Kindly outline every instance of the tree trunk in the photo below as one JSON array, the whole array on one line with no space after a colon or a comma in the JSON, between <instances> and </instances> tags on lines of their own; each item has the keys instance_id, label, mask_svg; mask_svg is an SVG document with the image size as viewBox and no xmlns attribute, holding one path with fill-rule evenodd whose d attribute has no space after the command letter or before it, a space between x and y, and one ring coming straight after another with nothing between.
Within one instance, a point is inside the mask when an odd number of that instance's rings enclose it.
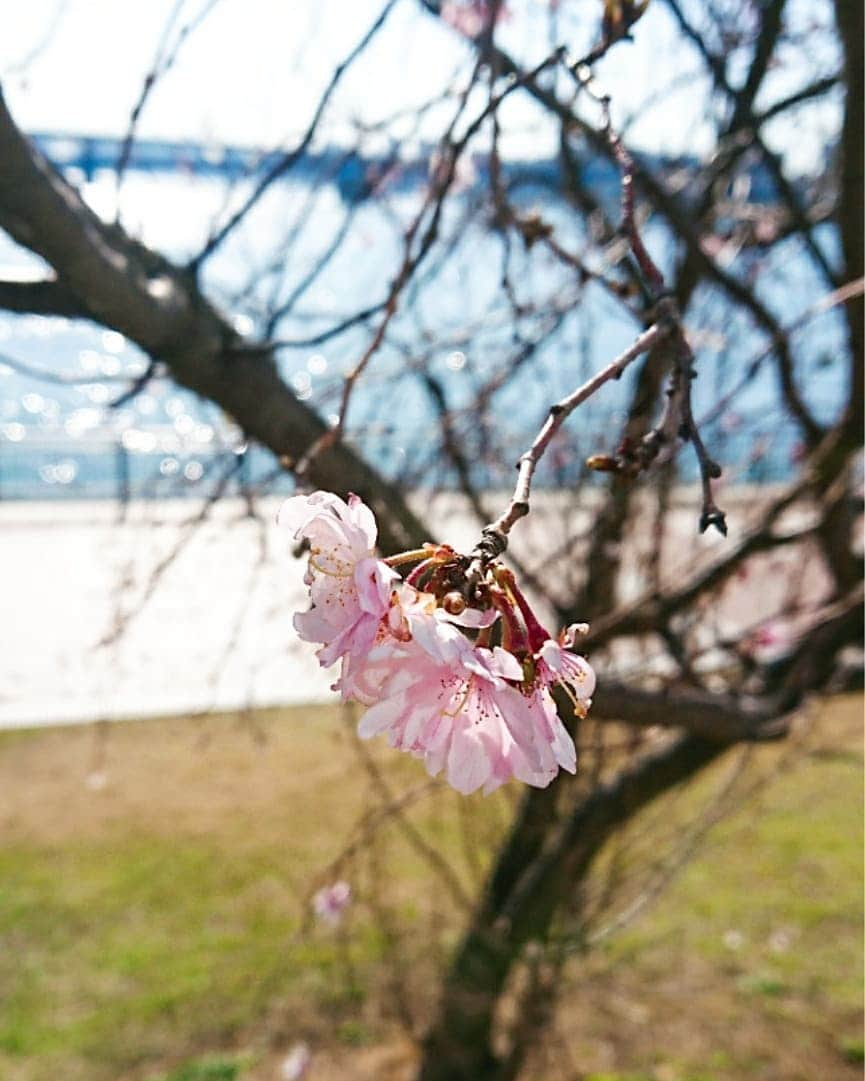
<instances>
[{"instance_id":1,"label":"tree trunk","mask_svg":"<svg viewBox=\"0 0 865 1081\"><path fill-rule=\"evenodd\" d=\"M554 791L562 782L546 790L532 790L527 795L489 879L484 898L455 957L444 985L438 1016L425 1040L418 1081L504 1081L513 1075L513 1059L499 1059L493 1051L494 1015L509 976L527 942L544 942L554 918L566 897L573 897L597 853L616 827L667 790L696 774L725 751L723 744L685 735L673 743L640 759L581 799L557 829L549 830L550 814L560 797ZM543 846L544 835L558 832L554 842Z\"/></svg>"}]
</instances>

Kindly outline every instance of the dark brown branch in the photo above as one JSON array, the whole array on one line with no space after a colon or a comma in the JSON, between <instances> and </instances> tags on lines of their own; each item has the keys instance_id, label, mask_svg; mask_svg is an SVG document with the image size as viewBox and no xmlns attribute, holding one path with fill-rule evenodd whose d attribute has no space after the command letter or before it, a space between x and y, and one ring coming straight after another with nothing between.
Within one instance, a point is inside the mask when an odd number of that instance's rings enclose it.
<instances>
[{"instance_id":1,"label":"dark brown branch","mask_svg":"<svg viewBox=\"0 0 865 1081\"><path fill-rule=\"evenodd\" d=\"M720 587L752 555L791 543L799 542L815 531L816 526L808 526L806 530L780 535L775 534L774 525L784 512L816 485L821 465L834 457L838 441L835 436L829 437L809 469L767 506L760 519L739 543L722 558L696 574L684 585L666 594L647 593L628 605L595 622L585 642L585 648L597 649L600 645L614 637L650 633L672 615L689 607L701 596Z\"/></svg>"},{"instance_id":2,"label":"dark brown branch","mask_svg":"<svg viewBox=\"0 0 865 1081\"><path fill-rule=\"evenodd\" d=\"M32 281L0 281L0 308L15 313L65 317L70 318L90 318L83 302L56 280Z\"/></svg>"},{"instance_id":3,"label":"dark brown branch","mask_svg":"<svg viewBox=\"0 0 865 1081\"><path fill-rule=\"evenodd\" d=\"M680 728L698 737L727 744L742 741L760 741L781 738L788 732L788 719L779 709L778 702L743 698L699 691L647 691L607 679L602 680L593 699L592 714L594 719L617 721L640 727Z\"/></svg>"},{"instance_id":4,"label":"dark brown branch","mask_svg":"<svg viewBox=\"0 0 865 1081\"><path fill-rule=\"evenodd\" d=\"M677 0L667 0L681 30L698 49L713 75L715 84L733 104L733 112L727 128L728 136L736 135L736 149L740 151L750 144L757 146L788 209L795 229L801 234L812 257L831 286L838 287L840 279L814 238L812 228L798 193L785 174L781 159L767 145L759 129L769 115L775 115L769 110L758 117L753 110L755 96L765 75L781 29L781 21L785 0L776 0L762 9L760 31L751 65L743 87L735 89L728 80L724 61L710 50L704 39L689 22ZM800 94L792 96L794 102L804 100ZM781 102L782 107L787 107L787 102Z\"/></svg>"},{"instance_id":5,"label":"dark brown branch","mask_svg":"<svg viewBox=\"0 0 865 1081\"><path fill-rule=\"evenodd\" d=\"M650 349L667 334L666 328L656 323L646 330L622 353L573 392L550 407L546 420L529 447L519 459L517 482L509 505L501 516L484 530L485 536L497 536L505 540L511 529L518 520L528 514L532 480L537 466L552 440L570 414L608 382L618 379L631 363ZM504 550L503 544L498 548L500 552Z\"/></svg>"},{"instance_id":6,"label":"dark brown branch","mask_svg":"<svg viewBox=\"0 0 865 1081\"><path fill-rule=\"evenodd\" d=\"M755 115L755 127L760 128L769 120L797 106L827 93L838 86L840 82L840 76L836 74L818 79L785 97L778 100L761 112Z\"/></svg>"},{"instance_id":7,"label":"dark brown branch","mask_svg":"<svg viewBox=\"0 0 865 1081\"><path fill-rule=\"evenodd\" d=\"M157 361L152 358L146 368L137 378L132 381L129 387L109 403L109 408L116 410L126 404L143 391L155 376L159 366Z\"/></svg>"},{"instance_id":8,"label":"dark brown branch","mask_svg":"<svg viewBox=\"0 0 865 1081\"><path fill-rule=\"evenodd\" d=\"M155 360L164 362L178 382L218 403L252 437L268 447L288 468L328 429L320 417L293 394L280 377L269 348L252 351L201 294L191 276L131 238L121 228L104 224L44 156L18 131L0 95L0 224L15 240L41 256L52 266L66 290L85 301L93 319L124 334ZM381 546L389 552L416 546L429 539L429 533L413 515L399 492L350 449L340 445L321 455L309 477L315 485L334 491L354 490L372 506L379 520Z\"/></svg>"},{"instance_id":9,"label":"dark brown branch","mask_svg":"<svg viewBox=\"0 0 865 1081\"><path fill-rule=\"evenodd\" d=\"M841 142L841 168L838 219L840 236L845 262L845 278L860 279L865 273L865 215L863 204L863 128L865 124L865 81L863 47L863 6L855 0L836 0L836 16L844 50L847 92ZM861 438L865 404L865 303L861 295L848 301L846 311L851 354L850 363L850 388L847 422L855 440Z\"/></svg>"},{"instance_id":10,"label":"dark brown branch","mask_svg":"<svg viewBox=\"0 0 865 1081\"><path fill-rule=\"evenodd\" d=\"M733 130L743 125L745 118L751 115L754 102L770 64L781 31L786 0L767 0L759 6L760 24L752 58L744 84L736 96L733 117L730 125Z\"/></svg>"},{"instance_id":11,"label":"dark brown branch","mask_svg":"<svg viewBox=\"0 0 865 1081\"><path fill-rule=\"evenodd\" d=\"M451 142L454 127L468 101L470 90L474 84L474 75L463 95L459 108L441 144L444 161L443 175L435 180L424 203L405 234L403 258L392 283L379 324L362 355L344 379L336 424L322 435L319 441L311 447L297 468L304 476L309 465L322 450L340 442L344 434L349 406L357 383L382 345L389 327L398 309L402 294L438 238L441 219L446 199L455 179L458 162L471 140L507 97L526 82L535 80L541 73L559 61L562 50L556 50L527 72L506 82L504 88L491 97L483 109L478 112L457 140ZM413 242L419 237L416 249Z\"/></svg>"},{"instance_id":12,"label":"dark brown branch","mask_svg":"<svg viewBox=\"0 0 865 1081\"><path fill-rule=\"evenodd\" d=\"M548 839L552 796L549 790L530 792L491 873L487 894L457 952L446 981L440 1011L426 1039L419 1078L424 1081L500 1081L505 1064L495 1056L492 1045L492 1027L495 1008L510 971L526 942L545 940L564 890L572 895L603 844L621 822L677 784L693 776L723 753L723 745L688 735L636 761L578 803L553 843L543 849L540 842Z\"/></svg>"},{"instance_id":13,"label":"dark brown branch","mask_svg":"<svg viewBox=\"0 0 865 1081\"><path fill-rule=\"evenodd\" d=\"M184 43L194 31L209 15L220 0L211 0L181 28L171 51L167 52L167 41L174 23L183 5L183 0L179 1L175 6L166 23L154 61L143 81L139 95L130 114L127 130L115 168L117 187L120 188L133 149L137 127L144 108L158 81L168 73L174 65Z\"/></svg>"},{"instance_id":14,"label":"dark brown branch","mask_svg":"<svg viewBox=\"0 0 865 1081\"><path fill-rule=\"evenodd\" d=\"M30 378L43 382L61 386L80 386L94 383L96 377L92 374L56 372L23 362L5 353L0 353L0 362L17 372ZM127 382L131 379L137 381L140 377L121 373L116 375L99 375L97 380L101 383L114 383Z\"/></svg>"}]
</instances>

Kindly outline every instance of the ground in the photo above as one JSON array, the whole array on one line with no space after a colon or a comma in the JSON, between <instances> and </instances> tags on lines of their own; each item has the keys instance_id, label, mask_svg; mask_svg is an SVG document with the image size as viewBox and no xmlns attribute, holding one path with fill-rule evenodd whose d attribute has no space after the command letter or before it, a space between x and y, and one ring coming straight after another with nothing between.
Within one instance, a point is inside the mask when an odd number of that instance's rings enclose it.
<instances>
[{"instance_id":1,"label":"ground","mask_svg":"<svg viewBox=\"0 0 865 1081\"><path fill-rule=\"evenodd\" d=\"M0 1076L11 1081L262 1081L280 1078L279 1065L297 1040L313 1049L309 1081L397 1080L411 1076L412 1046L405 1030L422 1028L433 1003L435 980L461 926L459 888L471 893L512 810L517 790L467 800L428 785L417 763L381 748L364 765L340 711L319 707L4 733L0 743ZM861 1077L862 702L853 696L812 708L805 748L788 760L779 746L755 751L768 782L736 796L734 809L696 846L696 854L647 911L568 965L556 1028L527 1074L531 1081L807 1081ZM332 930L310 921L310 891L340 875L351 879L358 897L342 927ZM410 817L376 831L382 815L366 814L373 790L409 793ZM722 786L729 757L703 783ZM429 860L429 845L444 855L444 865Z\"/></svg>"}]
</instances>

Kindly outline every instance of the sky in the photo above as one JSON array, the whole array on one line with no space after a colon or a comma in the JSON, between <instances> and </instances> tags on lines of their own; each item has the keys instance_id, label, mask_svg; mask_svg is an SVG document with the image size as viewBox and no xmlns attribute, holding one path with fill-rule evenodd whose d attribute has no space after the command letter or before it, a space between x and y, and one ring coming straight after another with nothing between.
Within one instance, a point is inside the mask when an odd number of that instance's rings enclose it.
<instances>
[{"instance_id":1,"label":"sky","mask_svg":"<svg viewBox=\"0 0 865 1081\"><path fill-rule=\"evenodd\" d=\"M218 0L200 26L186 39L175 67L158 83L140 120L139 136L269 147L283 144L304 129L336 64L351 50L380 11L384 0ZM122 135L177 0L0 0L6 30L0 40L0 76L12 113L24 130ZM357 66L348 72L329 116L327 138L335 142L347 137L345 122L350 117L369 124L433 96L470 63L471 49L451 28L421 11L417 0L399 0L384 29ZM674 154L705 149L709 142L702 118L702 89L692 75L697 66L688 49L674 45L667 7L655 0L636 28L633 43L619 45L596 69L605 88L612 91L617 124L654 97L660 100L628 134L632 146ZM500 25L500 42L530 63L549 52L548 0L509 0L509 17ZM514 94L506 105L507 154L538 157L555 152L554 126L545 125L527 95ZM577 55L594 41L601 0L559 0L560 33ZM174 32L208 5L208 0L183 0ZM785 138L786 151L802 159L815 150ZM443 115L432 113L429 132L441 132ZM821 0L796 0L803 11L820 6ZM837 120L837 108L825 121L830 129ZM787 78L796 85L795 70Z\"/></svg>"}]
</instances>

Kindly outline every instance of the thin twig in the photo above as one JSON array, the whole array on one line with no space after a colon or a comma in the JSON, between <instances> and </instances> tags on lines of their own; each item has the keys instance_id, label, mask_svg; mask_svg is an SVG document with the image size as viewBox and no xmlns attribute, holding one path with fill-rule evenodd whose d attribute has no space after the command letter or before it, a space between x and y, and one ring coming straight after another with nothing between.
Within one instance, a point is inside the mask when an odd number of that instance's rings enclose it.
<instances>
[{"instance_id":1,"label":"thin twig","mask_svg":"<svg viewBox=\"0 0 865 1081\"><path fill-rule=\"evenodd\" d=\"M529 513L531 485L536 468L553 438L571 413L609 381L620 378L627 367L661 340L669 332L666 326L657 322L636 338L632 345L568 396L550 407L547 418L530 446L518 461L518 478L510 504L502 516L483 530L484 537L473 554L485 562L504 551L510 530L517 521Z\"/></svg>"},{"instance_id":2,"label":"thin twig","mask_svg":"<svg viewBox=\"0 0 865 1081\"><path fill-rule=\"evenodd\" d=\"M397 0L388 0L375 20L358 43L337 67L319 100L310 123L300 141L293 150L283 155L270 167L238 210L209 238L204 247L190 264L190 269L195 270L221 245L253 208L272 184L294 166L306 151L312 141L331 98L346 71L366 48L384 24Z\"/></svg>"},{"instance_id":3,"label":"thin twig","mask_svg":"<svg viewBox=\"0 0 865 1081\"><path fill-rule=\"evenodd\" d=\"M175 63L185 41L208 16L220 0L209 0L202 10L181 27L172 50L168 53L168 41L174 24L184 4L184 0L177 0L164 27L152 66L143 81L139 96L130 114L127 130L115 168L115 184L118 195L132 154L138 123L147 101L158 81L168 73Z\"/></svg>"}]
</instances>

